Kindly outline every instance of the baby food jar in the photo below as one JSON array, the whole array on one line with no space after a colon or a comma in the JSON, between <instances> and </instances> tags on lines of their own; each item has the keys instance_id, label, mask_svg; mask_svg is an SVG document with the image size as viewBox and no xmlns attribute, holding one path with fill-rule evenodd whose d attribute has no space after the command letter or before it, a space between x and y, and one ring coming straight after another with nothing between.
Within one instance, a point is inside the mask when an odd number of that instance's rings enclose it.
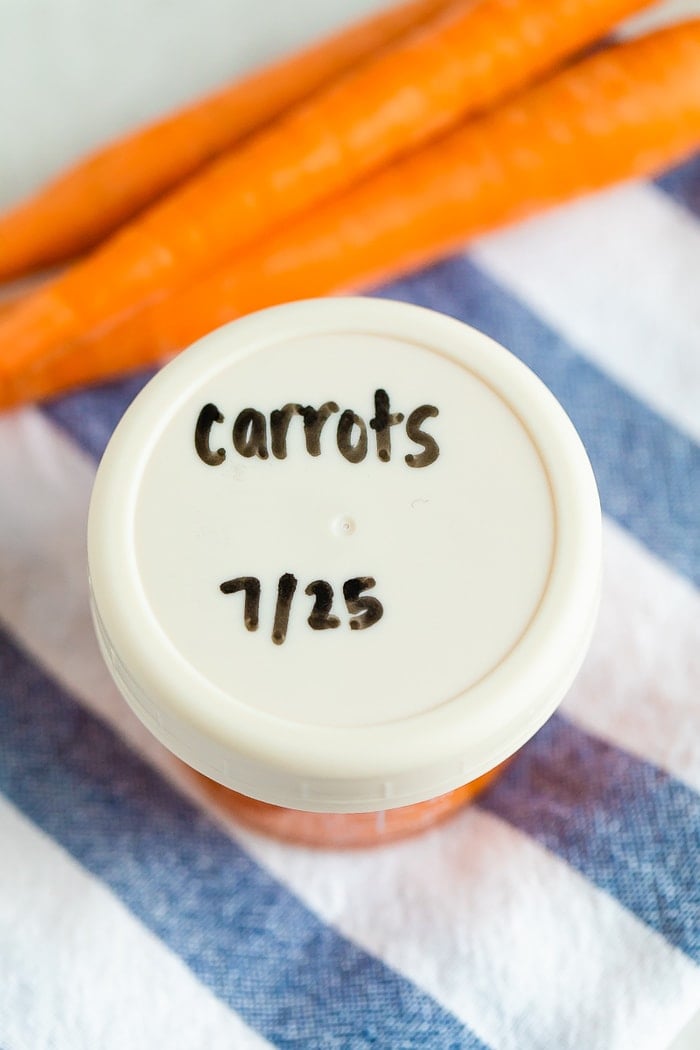
<instances>
[{"instance_id":1,"label":"baby food jar","mask_svg":"<svg viewBox=\"0 0 700 1050\"><path fill-rule=\"evenodd\" d=\"M414 306L372 299L344 298L295 303L263 311L211 333L164 368L138 396L118 426L98 470L91 504L88 541L92 604L98 638L110 671L127 702L161 742L206 779L202 782L244 822L289 840L327 846L365 845L417 831L444 817L477 793L555 710L586 654L597 607L600 570L600 509L590 464L571 423L546 387L516 358L482 334L452 319Z\"/></svg>"}]
</instances>

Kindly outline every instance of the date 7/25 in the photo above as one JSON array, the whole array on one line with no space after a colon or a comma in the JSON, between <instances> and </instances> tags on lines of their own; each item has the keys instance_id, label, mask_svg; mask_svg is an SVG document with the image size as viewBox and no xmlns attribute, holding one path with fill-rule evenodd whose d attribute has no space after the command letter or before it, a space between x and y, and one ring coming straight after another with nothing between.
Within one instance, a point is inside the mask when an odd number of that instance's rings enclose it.
<instances>
[{"instance_id":1,"label":"date 7/25","mask_svg":"<svg viewBox=\"0 0 700 1050\"><path fill-rule=\"evenodd\" d=\"M343 597L350 616L348 623L351 630L362 630L370 627L381 619L384 611L381 603L376 597L363 594L376 586L376 580L371 577L356 577L343 582ZM324 580L313 580L305 589L305 594L314 598L314 603L307 620L309 627L318 631L341 627L341 620L332 613L334 593L331 584ZM226 595L244 591L244 625L248 631L257 631L259 624L259 612L261 585L259 578L248 576L241 576L220 583L220 591ZM290 573L285 573L279 578L271 641L280 646L286 639L291 607L298 585L297 577Z\"/></svg>"}]
</instances>

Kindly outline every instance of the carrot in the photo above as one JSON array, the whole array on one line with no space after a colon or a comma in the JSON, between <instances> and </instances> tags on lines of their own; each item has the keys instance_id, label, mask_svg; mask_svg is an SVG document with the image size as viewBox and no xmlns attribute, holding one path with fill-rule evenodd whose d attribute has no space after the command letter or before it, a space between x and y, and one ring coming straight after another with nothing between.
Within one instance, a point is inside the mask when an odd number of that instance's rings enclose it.
<instances>
[{"instance_id":1,"label":"carrot","mask_svg":"<svg viewBox=\"0 0 700 1050\"><path fill-rule=\"evenodd\" d=\"M640 0L483 0L479 4L459 2L422 30L418 30L243 146L220 159L43 291L29 297L0 322L0 377L22 369L131 307L191 281L235 251L324 199L329 198L382 164L456 122L460 116L481 109L525 83L639 5Z\"/></svg>"},{"instance_id":2,"label":"carrot","mask_svg":"<svg viewBox=\"0 0 700 1050\"><path fill-rule=\"evenodd\" d=\"M0 218L0 280L13 279L38 268L70 259L90 248L217 155L378 50L447 6L453 0L410 0L352 26L300 52L259 70L199 101L106 146L81 161Z\"/></svg>"},{"instance_id":3,"label":"carrot","mask_svg":"<svg viewBox=\"0 0 700 1050\"><path fill-rule=\"evenodd\" d=\"M700 147L700 20L694 20L594 54L482 118L473 121L373 177L349 193L325 205L238 260L183 291L141 309L114 326L16 376L4 404L54 394L82 382L92 382L156 362L215 327L252 310L293 299L362 288L448 254L474 236L621 179L652 175Z\"/></svg>"},{"instance_id":4,"label":"carrot","mask_svg":"<svg viewBox=\"0 0 700 1050\"><path fill-rule=\"evenodd\" d=\"M4 285L0 285L0 316L11 309L28 294L47 282L57 271L51 274L43 273L39 275L35 274L17 281Z\"/></svg>"}]
</instances>

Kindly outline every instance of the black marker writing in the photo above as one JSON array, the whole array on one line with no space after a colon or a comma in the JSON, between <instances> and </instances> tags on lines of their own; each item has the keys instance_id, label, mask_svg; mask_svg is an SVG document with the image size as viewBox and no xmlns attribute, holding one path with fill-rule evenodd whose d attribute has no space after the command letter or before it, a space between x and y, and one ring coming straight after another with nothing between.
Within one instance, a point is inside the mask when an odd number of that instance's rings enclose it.
<instances>
[{"instance_id":1,"label":"black marker writing","mask_svg":"<svg viewBox=\"0 0 700 1050\"><path fill-rule=\"evenodd\" d=\"M413 411L408 418L406 429L410 439L424 448L424 452L418 455L408 454L404 458L409 467L420 468L430 465L437 459L439 454L439 448L435 440L432 436L421 429L421 425L427 418L438 416L439 410L433 405L423 405Z\"/></svg>"},{"instance_id":2,"label":"black marker writing","mask_svg":"<svg viewBox=\"0 0 700 1050\"><path fill-rule=\"evenodd\" d=\"M288 403L281 409L274 410L270 416L271 446L273 455L278 459L285 459L287 454L286 442L290 421L296 415L302 415L302 406L297 403Z\"/></svg>"},{"instance_id":3,"label":"black marker writing","mask_svg":"<svg viewBox=\"0 0 700 1050\"><path fill-rule=\"evenodd\" d=\"M355 465L366 460L368 453L368 431L365 419L350 407L341 411L336 401L328 400L317 407L291 402L271 411L269 417L269 434L272 456L279 460L287 459L289 429L295 417L302 417L306 452L313 457L320 457L322 433L331 416L340 412L335 434L337 451L347 461ZM405 435L424 450L419 453L408 453L402 458L411 468L423 468L435 462L441 452L437 440L422 427L426 420L439 415L438 407L427 403L411 411L407 419L402 412L392 412L389 394L381 387L374 392L374 414L369 423L375 435L376 453L380 462L389 463L392 458L392 428L396 438L397 428L405 421ZM232 446L243 458L268 460L268 421L265 414L253 407L245 407L236 416L231 432ZM208 466L219 466L226 458L225 448L212 449L212 427L224 422L224 415L214 403L208 403L201 410L195 423L194 442L197 457ZM327 454L332 447L332 439L323 442Z\"/></svg>"},{"instance_id":4,"label":"black marker writing","mask_svg":"<svg viewBox=\"0 0 700 1050\"><path fill-rule=\"evenodd\" d=\"M199 457L208 465L218 465L224 462L226 455L225 449L221 448L214 452L210 447L209 440L212 427L214 423L223 423L224 417L215 404L209 403L203 407L198 417L195 428L195 448Z\"/></svg>"},{"instance_id":5,"label":"black marker writing","mask_svg":"<svg viewBox=\"0 0 700 1050\"><path fill-rule=\"evenodd\" d=\"M236 593L242 590L245 592L244 615L244 623L247 630L252 631L257 630L259 620L260 582L256 577L240 577L221 583L220 588L223 594L229 594Z\"/></svg>"},{"instance_id":6,"label":"black marker writing","mask_svg":"<svg viewBox=\"0 0 700 1050\"><path fill-rule=\"evenodd\" d=\"M305 588L305 593L310 596L315 596L315 602L307 621L310 627L315 630L335 629L340 626L339 618L331 614L333 599L333 588L329 583L323 580L315 580Z\"/></svg>"},{"instance_id":7,"label":"black marker writing","mask_svg":"<svg viewBox=\"0 0 700 1050\"><path fill-rule=\"evenodd\" d=\"M330 415L339 411L338 405L333 401L327 401L318 410L309 405L302 409L302 413L304 420L304 430L307 450L310 455L318 457L321 453L320 440L321 432Z\"/></svg>"},{"instance_id":8,"label":"black marker writing","mask_svg":"<svg viewBox=\"0 0 700 1050\"><path fill-rule=\"evenodd\" d=\"M237 416L233 429L233 443L236 450L243 457L250 458L257 456L262 459L268 459L267 442L266 419L262 413L254 409L246 408Z\"/></svg>"},{"instance_id":9,"label":"black marker writing","mask_svg":"<svg viewBox=\"0 0 700 1050\"><path fill-rule=\"evenodd\" d=\"M348 409L343 412L339 421L337 431L337 442L339 450L346 460L352 463L358 463L365 459L368 447L367 438L367 429L365 423L356 413ZM358 429L357 440L353 443L353 429Z\"/></svg>"},{"instance_id":10,"label":"black marker writing","mask_svg":"<svg viewBox=\"0 0 700 1050\"><path fill-rule=\"evenodd\" d=\"M342 588L346 606L350 617L346 624L354 631L367 629L375 624L382 618L384 611L382 603L376 597L364 595L365 591L372 589L376 581L371 577L356 577L345 581ZM315 598L314 605L307 619L308 626L315 631L333 630L342 626L340 618L332 613L334 594L333 588L329 582L319 579L308 584L304 594ZM225 596L243 591L245 595L244 610L244 624L247 631L257 631L261 591L261 584L258 578L250 576L241 576L222 582L218 588ZM284 643L288 633L290 613L298 582L293 573L286 573L279 577L272 633L272 640L277 646Z\"/></svg>"},{"instance_id":11,"label":"black marker writing","mask_svg":"<svg viewBox=\"0 0 700 1050\"><path fill-rule=\"evenodd\" d=\"M363 592L376 586L375 578L369 577L358 577L346 581L343 587L343 594L350 614L356 614L350 622L351 630L363 630L378 622L383 614L383 607L380 601L373 596L359 597Z\"/></svg>"},{"instance_id":12,"label":"black marker writing","mask_svg":"<svg viewBox=\"0 0 700 1050\"><path fill-rule=\"evenodd\" d=\"M390 428L401 423L404 418L403 413L399 412L394 414L390 413L390 397L384 389L378 389L375 393L375 415L370 421L370 427L376 431L377 455L382 462L389 462L391 457L391 445Z\"/></svg>"},{"instance_id":13,"label":"black marker writing","mask_svg":"<svg viewBox=\"0 0 700 1050\"><path fill-rule=\"evenodd\" d=\"M279 645L284 642L287 632L291 605L297 586L297 578L289 572L280 577L278 585L278 594L273 627L272 638L273 642Z\"/></svg>"}]
</instances>

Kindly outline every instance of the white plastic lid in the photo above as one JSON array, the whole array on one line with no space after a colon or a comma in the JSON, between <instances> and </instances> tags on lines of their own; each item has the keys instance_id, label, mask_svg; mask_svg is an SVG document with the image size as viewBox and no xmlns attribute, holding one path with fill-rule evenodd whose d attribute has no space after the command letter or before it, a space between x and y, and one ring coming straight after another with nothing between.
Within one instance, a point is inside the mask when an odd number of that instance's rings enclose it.
<instances>
[{"instance_id":1,"label":"white plastic lid","mask_svg":"<svg viewBox=\"0 0 700 1050\"><path fill-rule=\"evenodd\" d=\"M543 724L564 695L584 656L597 608L600 568L600 511L594 478L582 444L558 402L526 367L487 337L452 319L414 306L372 299L346 298L293 303L254 314L207 336L163 369L135 400L118 426L99 467L89 513L89 562L96 629L109 668L129 704L160 741L197 770L232 789L271 803L308 810L348 812L390 808L431 798L477 777L513 753Z\"/></svg>"}]
</instances>

